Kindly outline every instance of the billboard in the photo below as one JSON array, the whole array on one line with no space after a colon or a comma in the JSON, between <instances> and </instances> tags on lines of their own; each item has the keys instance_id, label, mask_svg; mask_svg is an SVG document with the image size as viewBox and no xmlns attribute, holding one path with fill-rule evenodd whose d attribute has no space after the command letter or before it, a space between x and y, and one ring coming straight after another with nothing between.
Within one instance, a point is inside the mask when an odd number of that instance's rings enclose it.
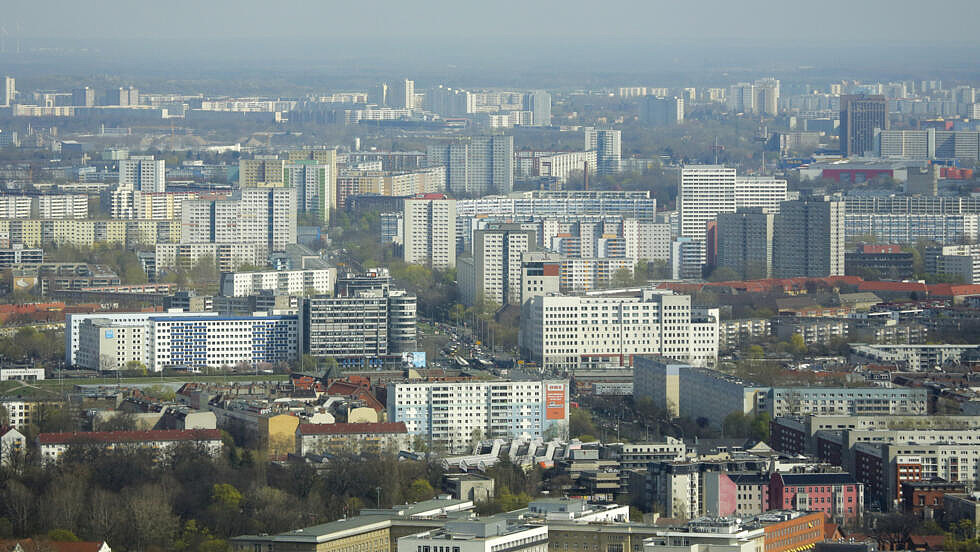
<instances>
[{"instance_id":1,"label":"billboard","mask_svg":"<svg viewBox=\"0 0 980 552\"><path fill-rule=\"evenodd\" d=\"M561 420L565 419L566 390L566 385L562 383L546 383L545 400L546 414L545 418L548 420Z\"/></svg>"},{"instance_id":2,"label":"billboard","mask_svg":"<svg viewBox=\"0 0 980 552\"><path fill-rule=\"evenodd\" d=\"M411 366L414 368L426 368L426 351L417 351L415 352L406 352L402 353L402 362Z\"/></svg>"}]
</instances>

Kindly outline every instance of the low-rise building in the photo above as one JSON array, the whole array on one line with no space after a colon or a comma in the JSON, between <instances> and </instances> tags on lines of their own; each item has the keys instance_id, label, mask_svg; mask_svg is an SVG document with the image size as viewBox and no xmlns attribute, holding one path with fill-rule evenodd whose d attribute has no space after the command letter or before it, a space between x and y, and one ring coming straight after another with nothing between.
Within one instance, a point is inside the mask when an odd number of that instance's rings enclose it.
<instances>
[{"instance_id":1,"label":"low-rise building","mask_svg":"<svg viewBox=\"0 0 980 552\"><path fill-rule=\"evenodd\" d=\"M336 268L326 269L292 270L222 273L220 281L220 294L229 297L237 297L253 295L263 290L269 290L290 295L299 295L332 294L337 277Z\"/></svg>"},{"instance_id":2,"label":"low-rise building","mask_svg":"<svg viewBox=\"0 0 980 552\"><path fill-rule=\"evenodd\" d=\"M645 540L643 544L643 552L757 552L764 548L765 532L762 527L749 525L744 526L736 519L702 517L688 522L685 527L658 531L655 536Z\"/></svg>"},{"instance_id":3,"label":"low-rise building","mask_svg":"<svg viewBox=\"0 0 980 552\"><path fill-rule=\"evenodd\" d=\"M388 423L343 423L321 424L299 424L296 431L296 454L300 456L311 454L319 455L332 454L378 454L388 451L404 450L410 447L405 424L401 422L392 422Z\"/></svg>"},{"instance_id":4,"label":"low-rise building","mask_svg":"<svg viewBox=\"0 0 980 552\"><path fill-rule=\"evenodd\" d=\"M770 490L770 502L772 508L790 510L822 512L838 522L852 522L861 518L864 510L864 485L847 473L775 473L771 475Z\"/></svg>"},{"instance_id":5,"label":"low-rise building","mask_svg":"<svg viewBox=\"0 0 980 552\"><path fill-rule=\"evenodd\" d=\"M402 537L398 539L397 552L413 552L429 550L436 550L448 552L496 552L500 551L527 552L548 552L548 527L519 524L513 524L503 516L465 520L457 519L446 521L442 528Z\"/></svg>"},{"instance_id":6,"label":"low-rise building","mask_svg":"<svg viewBox=\"0 0 980 552\"><path fill-rule=\"evenodd\" d=\"M223 444L220 430L150 430L148 431L128 431L69 433L41 433L37 438L41 462L45 464L57 462L70 447L96 447L106 450L126 448L148 448L158 452L163 452L180 444L187 443L203 446L210 456L220 455Z\"/></svg>"},{"instance_id":7,"label":"low-rise building","mask_svg":"<svg viewBox=\"0 0 980 552\"><path fill-rule=\"evenodd\" d=\"M26 454L27 446L27 439L24 434L12 427L6 427L0 426L0 466L6 466L10 464L14 458L20 455Z\"/></svg>"}]
</instances>

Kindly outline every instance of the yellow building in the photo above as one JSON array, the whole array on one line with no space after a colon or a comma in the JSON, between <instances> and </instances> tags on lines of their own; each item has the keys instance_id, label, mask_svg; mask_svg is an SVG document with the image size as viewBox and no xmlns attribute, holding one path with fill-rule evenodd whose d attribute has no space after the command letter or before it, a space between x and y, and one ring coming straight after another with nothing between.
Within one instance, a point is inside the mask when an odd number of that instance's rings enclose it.
<instances>
[{"instance_id":1,"label":"yellow building","mask_svg":"<svg viewBox=\"0 0 980 552\"><path fill-rule=\"evenodd\" d=\"M269 454L275 457L284 456L296 450L296 431L300 421L296 416L284 414L270 416L263 416L258 418L258 426L260 438L267 444Z\"/></svg>"}]
</instances>

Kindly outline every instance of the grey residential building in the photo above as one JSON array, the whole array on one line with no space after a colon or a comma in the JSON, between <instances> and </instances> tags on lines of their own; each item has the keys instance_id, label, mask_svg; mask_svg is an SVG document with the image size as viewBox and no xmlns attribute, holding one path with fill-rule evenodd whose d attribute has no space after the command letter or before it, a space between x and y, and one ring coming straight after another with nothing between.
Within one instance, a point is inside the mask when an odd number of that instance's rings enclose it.
<instances>
[{"instance_id":1,"label":"grey residential building","mask_svg":"<svg viewBox=\"0 0 980 552\"><path fill-rule=\"evenodd\" d=\"M774 274L777 278L800 277L824 277L844 274L845 231L844 226L844 203L824 197L783 202L780 206L780 213L775 219L773 256Z\"/></svg>"},{"instance_id":2,"label":"grey residential building","mask_svg":"<svg viewBox=\"0 0 980 552\"><path fill-rule=\"evenodd\" d=\"M745 209L735 213L720 213L717 219L717 266L731 268L743 279L753 279L768 278L772 277L773 259L773 245L775 214L761 209Z\"/></svg>"}]
</instances>

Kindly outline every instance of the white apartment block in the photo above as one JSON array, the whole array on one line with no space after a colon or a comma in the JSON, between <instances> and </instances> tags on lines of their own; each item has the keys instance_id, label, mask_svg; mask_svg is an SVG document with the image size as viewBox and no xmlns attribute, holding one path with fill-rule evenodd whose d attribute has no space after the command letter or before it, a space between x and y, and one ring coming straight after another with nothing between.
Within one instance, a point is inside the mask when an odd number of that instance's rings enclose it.
<instances>
[{"instance_id":1,"label":"white apartment block","mask_svg":"<svg viewBox=\"0 0 980 552\"><path fill-rule=\"evenodd\" d=\"M540 177L556 177L560 182L564 182L574 174L583 174L587 168L590 173L596 172L597 155L596 150L590 151L570 152L524 151L516 152L515 166L516 174L523 177L535 176Z\"/></svg>"},{"instance_id":2,"label":"white apartment block","mask_svg":"<svg viewBox=\"0 0 980 552\"><path fill-rule=\"evenodd\" d=\"M912 244L922 241L934 242L944 245L976 242L980 234L980 214L897 214L875 213L856 213L846 212L844 216L844 225L845 241L865 236L874 236L880 243L899 244Z\"/></svg>"},{"instance_id":3,"label":"white apartment block","mask_svg":"<svg viewBox=\"0 0 980 552\"><path fill-rule=\"evenodd\" d=\"M262 290L273 290L279 294L298 295L303 295L310 292L317 294L332 294L337 277L336 268L319 269L222 273L220 284L220 294L229 297L241 297L255 294Z\"/></svg>"},{"instance_id":4,"label":"white apartment block","mask_svg":"<svg viewBox=\"0 0 980 552\"><path fill-rule=\"evenodd\" d=\"M481 300L494 302L498 305L519 304L521 296L520 284L521 280L522 256L527 252L536 249L535 231L521 229L519 225L501 225L500 227L475 231L471 255L459 258L457 262L460 297L463 304L470 306L477 304Z\"/></svg>"},{"instance_id":5,"label":"white apartment block","mask_svg":"<svg viewBox=\"0 0 980 552\"><path fill-rule=\"evenodd\" d=\"M60 195L44 195L36 197L37 209L36 217L47 219L88 219L88 196L83 194L62 194Z\"/></svg>"},{"instance_id":6,"label":"white apartment block","mask_svg":"<svg viewBox=\"0 0 980 552\"><path fill-rule=\"evenodd\" d=\"M297 189L297 202L298 212L311 214L317 220L325 224L329 223L330 210L336 206L336 192L337 170L335 161L331 163L322 163L312 160L287 161L283 169L283 185Z\"/></svg>"},{"instance_id":7,"label":"white apartment block","mask_svg":"<svg viewBox=\"0 0 980 552\"><path fill-rule=\"evenodd\" d=\"M30 196L10 195L0 195L0 218L7 219L24 219L31 218L32 208L32 199Z\"/></svg>"},{"instance_id":8,"label":"white apartment block","mask_svg":"<svg viewBox=\"0 0 980 552\"><path fill-rule=\"evenodd\" d=\"M154 263L155 271L177 269L189 270L204 258L213 259L219 272L232 272L244 265L258 265L266 262L265 248L253 243L168 243L166 244L156 244L154 251Z\"/></svg>"},{"instance_id":9,"label":"white apartment block","mask_svg":"<svg viewBox=\"0 0 980 552\"><path fill-rule=\"evenodd\" d=\"M403 258L406 263L425 265L440 269L453 268L456 264L456 202L441 195L432 194L413 199L405 200L403 214L403 232L404 236Z\"/></svg>"},{"instance_id":10,"label":"white apartment block","mask_svg":"<svg viewBox=\"0 0 980 552\"><path fill-rule=\"evenodd\" d=\"M80 326L78 337L77 364L85 368L103 371L123 369L131 361L140 362L151 371L159 372L167 368L180 368L196 370L244 365L274 364L292 361L298 357L299 324L297 315L216 316L212 313L152 313L144 318L136 317L122 321L109 318L87 318Z\"/></svg>"},{"instance_id":11,"label":"white apartment block","mask_svg":"<svg viewBox=\"0 0 980 552\"><path fill-rule=\"evenodd\" d=\"M86 314L68 313L66 319L65 346L66 352L65 361L68 366L74 366L77 362L77 356L80 340L79 336L82 324L89 320L105 320L112 324L126 325L128 326L145 325L150 317L165 314L171 317L189 316L193 317L208 316L217 316L217 313L184 313L180 312L160 313L124 313L110 312L108 313L90 313Z\"/></svg>"},{"instance_id":12,"label":"white apartment block","mask_svg":"<svg viewBox=\"0 0 980 552\"><path fill-rule=\"evenodd\" d=\"M257 187L240 189L232 198L223 199L184 201L182 209L182 228L181 243L256 244L264 253L284 250L287 245L296 243L297 213L297 190L293 188L271 188Z\"/></svg>"},{"instance_id":13,"label":"white apartment block","mask_svg":"<svg viewBox=\"0 0 980 552\"><path fill-rule=\"evenodd\" d=\"M785 180L768 177L737 177L735 169L717 165L701 165L697 166L686 166L681 169L678 203L681 220L680 235L704 241L708 223L715 220L718 213L733 213L742 208L761 208L777 212L781 202L786 200L787 184Z\"/></svg>"},{"instance_id":14,"label":"white apartment block","mask_svg":"<svg viewBox=\"0 0 980 552\"><path fill-rule=\"evenodd\" d=\"M29 219L33 218L48 219L86 219L88 215L88 196L83 194L57 194L53 195L26 196L22 195L0 195L0 219Z\"/></svg>"},{"instance_id":15,"label":"white apartment block","mask_svg":"<svg viewBox=\"0 0 980 552\"><path fill-rule=\"evenodd\" d=\"M610 366L632 366L634 357L640 355L658 355L700 366L712 365L717 361L718 339L718 311L698 312L692 309L690 296L652 289L633 289L591 293L579 296L565 296L551 295L532 297L522 305L520 340L521 355L526 360L538 363L541 368L555 372Z\"/></svg>"},{"instance_id":16,"label":"white apartment block","mask_svg":"<svg viewBox=\"0 0 980 552\"><path fill-rule=\"evenodd\" d=\"M388 420L392 422L404 422L409 435L419 436L438 448L451 452L470 451L475 441L486 439L526 439L543 438L553 434L555 439L567 429L570 391L568 380L521 381L487 380L470 380L458 382L427 382L391 383L387 385Z\"/></svg>"},{"instance_id":17,"label":"white apartment block","mask_svg":"<svg viewBox=\"0 0 980 552\"><path fill-rule=\"evenodd\" d=\"M119 173L119 186L147 192L166 192L165 160L156 160L151 156L131 156L127 159L118 161Z\"/></svg>"},{"instance_id":18,"label":"white apartment block","mask_svg":"<svg viewBox=\"0 0 980 552\"><path fill-rule=\"evenodd\" d=\"M399 538L396 552L426 552L430 550L437 552L548 552L548 527L543 525L538 526L524 525L510 525L507 520L498 518L463 520L450 520L441 528L406 536Z\"/></svg>"},{"instance_id":19,"label":"white apartment block","mask_svg":"<svg viewBox=\"0 0 980 552\"><path fill-rule=\"evenodd\" d=\"M460 217L474 217L484 215L509 215L529 217L544 217L551 216L560 217L576 215L609 216L621 216L627 218L634 218L646 222L655 222L657 213L655 200L648 191L529 191L515 194L486 196L476 199L462 199L457 201L457 212Z\"/></svg>"},{"instance_id":20,"label":"white apartment block","mask_svg":"<svg viewBox=\"0 0 980 552\"><path fill-rule=\"evenodd\" d=\"M655 261L659 260L666 261L670 261L671 245L671 225L666 223L640 223L637 234L638 238L637 245L637 252L636 256L638 260Z\"/></svg>"}]
</instances>

